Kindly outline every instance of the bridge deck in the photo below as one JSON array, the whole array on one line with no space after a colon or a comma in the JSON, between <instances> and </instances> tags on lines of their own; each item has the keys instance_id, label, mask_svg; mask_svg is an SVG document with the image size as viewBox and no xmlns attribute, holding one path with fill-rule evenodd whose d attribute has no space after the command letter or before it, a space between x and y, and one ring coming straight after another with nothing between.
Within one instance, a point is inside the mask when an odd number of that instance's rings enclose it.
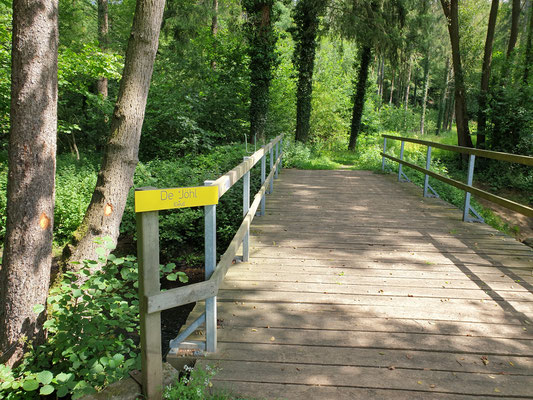
<instances>
[{"instance_id":1,"label":"bridge deck","mask_svg":"<svg viewBox=\"0 0 533 400\"><path fill-rule=\"evenodd\" d=\"M441 200L422 198L420 189L410 184L398 184L392 176L377 175L366 171L314 171L284 170L277 181L274 194L267 198L267 216L255 219L251 231L251 262L235 264L229 271L218 297L219 326L218 333L218 352L199 362L221 367L215 378L215 385L228 387L237 393L255 398L320 399L426 399L533 398L533 250L485 225L461 222L461 212ZM190 318L195 318L202 306L198 305Z\"/></svg>"}]
</instances>

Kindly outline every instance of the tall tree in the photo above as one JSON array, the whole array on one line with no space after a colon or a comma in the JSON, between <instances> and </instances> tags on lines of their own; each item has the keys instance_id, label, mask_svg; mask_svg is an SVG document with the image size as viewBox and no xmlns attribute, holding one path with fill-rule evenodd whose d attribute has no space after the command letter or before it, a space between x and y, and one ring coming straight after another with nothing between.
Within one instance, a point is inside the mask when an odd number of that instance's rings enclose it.
<instances>
[{"instance_id":1,"label":"tall tree","mask_svg":"<svg viewBox=\"0 0 533 400\"><path fill-rule=\"evenodd\" d=\"M488 22L487 33L484 50L484 54L482 67L479 100L477 139L476 148L485 149L487 117L487 95L489 88L490 77L491 73L492 55L493 42L499 4L499 0L492 0L491 8Z\"/></svg>"},{"instance_id":2,"label":"tall tree","mask_svg":"<svg viewBox=\"0 0 533 400\"><path fill-rule=\"evenodd\" d=\"M368 68L371 58L371 48L368 46L364 46L360 51L360 62L359 66L357 84L354 97L354 105L352 111L352 115L350 135L348 150L354 151L356 146L357 137L360 130L361 121L364 107L365 98L368 73Z\"/></svg>"},{"instance_id":3,"label":"tall tree","mask_svg":"<svg viewBox=\"0 0 533 400\"><path fill-rule=\"evenodd\" d=\"M1 362L11 365L18 363L22 358L27 339L38 343L44 339L43 329L44 313L39 316L33 311L36 305L44 311L48 291L52 257L52 234L54 210L57 121L58 0L13 0L13 27L10 126L8 153L7 221L2 268L0 272L0 339Z\"/></svg>"},{"instance_id":4,"label":"tall tree","mask_svg":"<svg viewBox=\"0 0 533 400\"><path fill-rule=\"evenodd\" d=\"M454 72L455 86L455 112L458 140L459 146L473 147L469 129L466 96L466 91L461 61L459 27L458 0L441 0L441 4L445 15L446 16L452 51L452 60Z\"/></svg>"},{"instance_id":5,"label":"tall tree","mask_svg":"<svg viewBox=\"0 0 533 400\"><path fill-rule=\"evenodd\" d=\"M119 228L129 191L133 183L133 176L138 160L139 144L145 109L157 48L165 0L137 0L131 34L126 52L125 65L117 100L112 119L110 131L96 185L91 201L82 223L74 235L73 242L64 248L63 259L71 262L95 258L95 238L109 236L116 242L119 234Z\"/></svg>"},{"instance_id":6,"label":"tall tree","mask_svg":"<svg viewBox=\"0 0 533 400\"><path fill-rule=\"evenodd\" d=\"M108 49L108 35L109 31L108 14L108 0L98 0L98 39L100 48L104 51ZM100 77L97 82L97 89L99 94L105 99L108 95L108 81L106 77Z\"/></svg>"},{"instance_id":7,"label":"tall tree","mask_svg":"<svg viewBox=\"0 0 533 400\"><path fill-rule=\"evenodd\" d=\"M214 44L216 47L216 37L218 33L218 17L219 1L217 0L213 0L212 7L211 29L211 33L214 40ZM211 66L214 71L216 68L216 61L214 58L211 62Z\"/></svg>"},{"instance_id":8,"label":"tall tree","mask_svg":"<svg viewBox=\"0 0 533 400\"><path fill-rule=\"evenodd\" d=\"M251 82L250 95L250 140L255 137L261 142L265 142L265 133L269 100L269 93L270 83L272 79L272 68L276 58L275 51L276 37L273 31L272 22L272 8L275 0L243 0L242 4L247 16L246 31L249 43L248 50L250 58L250 78Z\"/></svg>"},{"instance_id":9,"label":"tall tree","mask_svg":"<svg viewBox=\"0 0 533 400\"><path fill-rule=\"evenodd\" d=\"M429 85L430 81L429 64L430 66L429 59L429 52L425 58L424 65L424 82L423 95L422 108L420 124L420 131L421 135L425 135L425 117L427 104Z\"/></svg>"},{"instance_id":10,"label":"tall tree","mask_svg":"<svg viewBox=\"0 0 533 400\"><path fill-rule=\"evenodd\" d=\"M513 51L517 42L519 26L520 10L520 0L512 0L511 23L510 35L506 55L508 59ZM492 7L494 7L494 3L493 1ZM487 37L488 39L488 32ZM492 10L491 13L492 16ZM489 23L490 26L490 20Z\"/></svg>"},{"instance_id":11,"label":"tall tree","mask_svg":"<svg viewBox=\"0 0 533 400\"><path fill-rule=\"evenodd\" d=\"M295 139L302 142L306 142L309 136L311 109L312 92L313 74L315 54L317 44L316 39L319 22L319 17L326 5L326 0L299 0L294 9L294 15L295 28L291 31L295 44L294 57L295 65L298 70L298 79L296 101L296 128Z\"/></svg>"},{"instance_id":12,"label":"tall tree","mask_svg":"<svg viewBox=\"0 0 533 400\"><path fill-rule=\"evenodd\" d=\"M526 46L524 64L523 82L527 86L529 82L529 73L530 69L533 64L533 22L533 4L528 8L530 8L529 22L527 30Z\"/></svg>"}]
</instances>

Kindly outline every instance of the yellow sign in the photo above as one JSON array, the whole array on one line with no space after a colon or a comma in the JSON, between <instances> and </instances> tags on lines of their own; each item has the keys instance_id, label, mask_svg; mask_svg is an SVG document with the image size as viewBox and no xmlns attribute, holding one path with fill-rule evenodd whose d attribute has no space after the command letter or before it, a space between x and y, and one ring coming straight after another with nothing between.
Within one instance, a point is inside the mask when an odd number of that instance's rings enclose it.
<instances>
[{"instance_id":1,"label":"yellow sign","mask_svg":"<svg viewBox=\"0 0 533 400\"><path fill-rule=\"evenodd\" d=\"M184 208L218 204L218 186L203 186L199 187L194 187L146 190L135 191L135 212L142 212L180 208Z\"/></svg>"}]
</instances>

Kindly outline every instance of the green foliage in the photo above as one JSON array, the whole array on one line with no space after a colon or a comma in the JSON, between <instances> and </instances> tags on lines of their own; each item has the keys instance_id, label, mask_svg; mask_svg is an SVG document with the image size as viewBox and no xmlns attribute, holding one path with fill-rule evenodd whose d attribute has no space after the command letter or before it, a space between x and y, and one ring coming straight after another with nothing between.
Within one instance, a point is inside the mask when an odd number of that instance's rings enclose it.
<instances>
[{"instance_id":1,"label":"green foliage","mask_svg":"<svg viewBox=\"0 0 533 400\"><path fill-rule=\"evenodd\" d=\"M136 260L134 256L116 257L111 253L107 259L101 256L105 253L104 247L99 247L96 252L100 255L97 260L85 260L79 274L87 276L87 281L81 285L77 283L78 273L66 272L59 283L51 289L47 300L48 320L43 324L49 336L45 344L33 347L31 352L26 354L22 364L13 370L4 365L0 365L0 397L8 399L29 399L55 392L58 397L63 397L70 393L74 399L101 389L109 384L126 376L130 370L141 368L138 344L139 326L138 274ZM160 265L160 277L172 281L188 282L188 278L182 271L176 271L175 264ZM98 242L109 249L114 249L109 237ZM38 305L33 310L38 314L44 311L44 306ZM96 272L92 269L98 264L103 268Z\"/></svg>"},{"instance_id":2,"label":"green foliage","mask_svg":"<svg viewBox=\"0 0 533 400\"><path fill-rule=\"evenodd\" d=\"M163 398L166 400L204 400L217 398L212 395L209 390L212 386L211 379L216 373L215 369L208 365L204 368L195 367L197 368L185 367L187 374L182 376L177 382L170 386L166 387L163 394Z\"/></svg>"},{"instance_id":3,"label":"green foliage","mask_svg":"<svg viewBox=\"0 0 533 400\"><path fill-rule=\"evenodd\" d=\"M11 69L11 9L0 3L0 151L7 149L7 137L9 130L10 91Z\"/></svg>"}]
</instances>

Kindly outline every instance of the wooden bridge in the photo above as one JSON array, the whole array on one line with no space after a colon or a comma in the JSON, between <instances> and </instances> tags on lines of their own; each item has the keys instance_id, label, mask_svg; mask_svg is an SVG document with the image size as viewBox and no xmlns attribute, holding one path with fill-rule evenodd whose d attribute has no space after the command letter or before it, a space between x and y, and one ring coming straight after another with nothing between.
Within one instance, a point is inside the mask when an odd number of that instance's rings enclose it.
<instances>
[{"instance_id":1,"label":"wooden bridge","mask_svg":"<svg viewBox=\"0 0 533 400\"><path fill-rule=\"evenodd\" d=\"M533 157L522 156L446 145L409 138L384 136L383 168L386 158L401 164L397 177L365 171L283 171L271 193L283 159L281 135L251 155L231 171L195 190L212 193L205 202L205 226L206 281L161 292L159 286L158 215L156 206L145 210L137 202L142 373L143 394L150 400L160 400L162 387L160 311L193 302L198 302L181 332L170 343L172 357L189 348L208 352L198 360L199 365L214 364L218 369L214 385L251 398L286 399L440 399L533 398L533 250L486 225L469 221L483 219L470 205L470 195L476 195L533 218L533 208L472 187L475 156L533 166ZM243 222L219 261L216 255L216 201L243 178ZM463 183L437 174L430 169L432 146L469 155L468 182ZM464 213L430 194L429 176L466 191ZM403 159L405 141L427 146L426 169ZM425 173L424 191L411 184L397 182L404 179L403 166ZM250 205L250 178L254 165L261 163L261 188ZM400 159L386 153L386 139L401 141ZM266 158L270 158L270 174L266 174Z\"/></svg>"},{"instance_id":2,"label":"wooden bridge","mask_svg":"<svg viewBox=\"0 0 533 400\"><path fill-rule=\"evenodd\" d=\"M462 212L439 199L422 197L420 189L409 183L398 183L394 177L365 171L316 171L284 170L276 182L276 190L267 200L266 216L255 219L251 228L250 261L231 265L218 294L218 350L198 363L215 365L220 369L214 379L215 385L252 398L314 399L428 399L533 398L533 250L484 224L462 222ZM193 322L203 311L199 302L189 319Z\"/></svg>"}]
</instances>

